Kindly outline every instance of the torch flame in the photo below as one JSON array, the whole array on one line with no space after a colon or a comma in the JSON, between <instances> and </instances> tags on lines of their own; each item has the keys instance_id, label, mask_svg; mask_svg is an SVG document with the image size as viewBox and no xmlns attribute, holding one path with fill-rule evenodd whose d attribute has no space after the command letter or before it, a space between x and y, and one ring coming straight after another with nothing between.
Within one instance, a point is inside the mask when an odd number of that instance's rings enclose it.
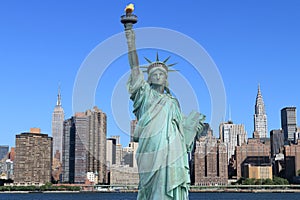
<instances>
[{"instance_id":1,"label":"torch flame","mask_svg":"<svg viewBox=\"0 0 300 200\"><path fill-rule=\"evenodd\" d=\"M127 5L125 9L125 12L128 13L132 13L134 10L134 4L130 3L132 4Z\"/></svg>"}]
</instances>

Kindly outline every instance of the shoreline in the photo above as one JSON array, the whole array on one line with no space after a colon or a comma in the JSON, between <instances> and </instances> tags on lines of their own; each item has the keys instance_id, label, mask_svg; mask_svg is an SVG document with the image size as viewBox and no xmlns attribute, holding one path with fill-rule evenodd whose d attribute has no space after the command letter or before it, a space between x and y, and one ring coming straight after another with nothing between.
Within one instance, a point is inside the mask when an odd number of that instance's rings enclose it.
<instances>
[{"instance_id":1,"label":"shoreline","mask_svg":"<svg viewBox=\"0 0 300 200\"><path fill-rule=\"evenodd\" d=\"M195 189L188 191L191 193L300 193L300 189ZM136 193L139 191L135 190L114 190L100 191L94 190L96 191L0 191L0 195L3 194L32 194L36 193L45 194L61 194L65 193L66 194L71 193L69 194L89 193Z\"/></svg>"}]
</instances>

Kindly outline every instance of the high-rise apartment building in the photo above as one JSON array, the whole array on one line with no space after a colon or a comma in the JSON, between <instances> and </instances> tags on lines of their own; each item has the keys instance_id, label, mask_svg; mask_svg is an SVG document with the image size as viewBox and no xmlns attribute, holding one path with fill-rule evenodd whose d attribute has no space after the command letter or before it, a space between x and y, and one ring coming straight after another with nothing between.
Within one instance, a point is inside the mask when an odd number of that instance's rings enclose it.
<instances>
[{"instance_id":1,"label":"high-rise apartment building","mask_svg":"<svg viewBox=\"0 0 300 200\"><path fill-rule=\"evenodd\" d=\"M75 132L76 134L75 127L75 116L71 118L64 121L64 129L63 140L62 161L62 178L61 182L64 183L74 183L75 163Z\"/></svg>"},{"instance_id":2,"label":"high-rise apartment building","mask_svg":"<svg viewBox=\"0 0 300 200\"><path fill-rule=\"evenodd\" d=\"M245 143L247 142L247 133L243 124L235 124L231 121L226 122L222 123L221 123L219 127L220 138L222 142L226 145L227 151L227 156L228 160L234 155L236 146L240 146Z\"/></svg>"},{"instance_id":3,"label":"high-rise apartment building","mask_svg":"<svg viewBox=\"0 0 300 200\"><path fill-rule=\"evenodd\" d=\"M107 179L106 174L106 114L104 113L96 107L94 107L93 110L88 110L83 113L76 113L75 116L69 119L65 120L64 125L63 150L63 169L62 182L75 183L84 183L87 179L87 175L92 173L98 175L97 179L99 183L106 183Z\"/></svg>"},{"instance_id":4,"label":"high-rise apartment building","mask_svg":"<svg viewBox=\"0 0 300 200\"><path fill-rule=\"evenodd\" d=\"M63 133L64 113L64 111L61 105L61 97L60 90L59 88L58 92L56 105L53 112L52 117L52 127L53 147L52 176L55 181L59 181L62 169L62 151Z\"/></svg>"},{"instance_id":5,"label":"high-rise apartment building","mask_svg":"<svg viewBox=\"0 0 300 200\"><path fill-rule=\"evenodd\" d=\"M22 133L16 136L15 160L14 161L14 184L26 185L39 184L37 185L48 183L46 182L51 182L51 176L52 154L52 137L50 137L46 134L42 134L39 129L32 129L27 133Z\"/></svg>"},{"instance_id":6,"label":"high-rise apartment building","mask_svg":"<svg viewBox=\"0 0 300 200\"><path fill-rule=\"evenodd\" d=\"M196 148L194 154L194 165L192 174L195 176L191 178L195 185L208 185L206 186L213 185L227 185L228 181L228 167L227 150L226 146L222 141L217 139L213 137L211 131L208 131L208 135L204 137L199 138L196 142Z\"/></svg>"},{"instance_id":7,"label":"high-rise apartment building","mask_svg":"<svg viewBox=\"0 0 300 200\"><path fill-rule=\"evenodd\" d=\"M88 138L88 172L93 172L98 174L98 181L101 183L106 183L106 178L107 180L106 173L106 137L107 129L106 131L107 125L107 119L106 114L99 109L95 106L92 110L87 110L85 114L88 118L89 125L88 126L89 133Z\"/></svg>"},{"instance_id":8,"label":"high-rise apartment building","mask_svg":"<svg viewBox=\"0 0 300 200\"><path fill-rule=\"evenodd\" d=\"M296 131L297 126L296 115L296 107L286 107L281 110L281 126L284 133L284 137L285 141L293 141L294 139L294 134Z\"/></svg>"},{"instance_id":9,"label":"high-rise apartment building","mask_svg":"<svg viewBox=\"0 0 300 200\"><path fill-rule=\"evenodd\" d=\"M63 167L62 182L73 183L85 183L87 172L88 141L87 139L88 135L88 119L85 113L76 113L75 116L69 119L65 120L64 125L63 152Z\"/></svg>"},{"instance_id":10,"label":"high-rise apartment building","mask_svg":"<svg viewBox=\"0 0 300 200\"><path fill-rule=\"evenodd\" d=\"M265 138L267 138L267 131L268 133L267 126L267 116L265 111L265 107L263 99L260 88L260 86L258 86L258 90L256 98L255 108L254 121L254 137Z\"/></svg>"}]
</instances>

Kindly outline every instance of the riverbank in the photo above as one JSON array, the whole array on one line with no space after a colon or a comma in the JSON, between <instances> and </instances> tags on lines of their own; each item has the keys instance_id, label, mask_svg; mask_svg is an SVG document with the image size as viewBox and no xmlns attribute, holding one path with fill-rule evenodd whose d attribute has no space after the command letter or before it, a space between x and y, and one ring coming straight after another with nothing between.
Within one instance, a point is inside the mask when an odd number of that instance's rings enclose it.
<instances>
[{"instance_id":1,"label":"riverbank","mask_svg":"<svg viewBox=\"0 0 300 200\"><path fill-rule=\"evenodd\" d=\"M269 190L263 189L202 189L200 190L190 190L191 193L300 193L300 190L298 189L267 189Z\"/></svg>"},{"instance_id":2,"label":"riverbank","mask_svg":"<svg viewBox=\"0 0 300 200\"><path fill-rule=\"evenodd\" d=\"M269 190L263 189L206 189L196 190L192 189L194 190L190 190L190 193L300 193L300 190L296 189L267 189ZM103 190L99 191L95 190L93 191L35 191L37 192L31 191L1 191L0 194L29 194L33 193L52 194L58 193L62 194L64 193L68 194L85 193L136 193L139 191L135 190Z\"/></svg>"}]
</instances>

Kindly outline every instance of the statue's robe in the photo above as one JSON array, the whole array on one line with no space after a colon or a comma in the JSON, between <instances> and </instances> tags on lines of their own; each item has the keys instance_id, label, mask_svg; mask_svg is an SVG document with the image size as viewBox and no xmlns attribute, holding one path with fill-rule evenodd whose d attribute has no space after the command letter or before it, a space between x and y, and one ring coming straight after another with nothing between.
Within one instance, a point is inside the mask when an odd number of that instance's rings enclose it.
<instances>
[{"instance_id":1,"label":"statue's robe","mask_svg":"<svg viewBox=\"0 0 300 200\"><path fill-rule=\"evenodd\" d=\"M140 72L138 75L131 74L127 84L127 87L133 101L134 113L138 120L134 134L134 140L139 143L136 154L136 158L139 172L139 185L138 200L166 200L170 199L183 200L188 199L188 193L190 182L189 172L188 153L193 144L199 122L200 113L192 112L186 119L182 114L177 99L169 94L161 94L155 90L144 80L143 73Z\"/></svg>"}]
</instances>

